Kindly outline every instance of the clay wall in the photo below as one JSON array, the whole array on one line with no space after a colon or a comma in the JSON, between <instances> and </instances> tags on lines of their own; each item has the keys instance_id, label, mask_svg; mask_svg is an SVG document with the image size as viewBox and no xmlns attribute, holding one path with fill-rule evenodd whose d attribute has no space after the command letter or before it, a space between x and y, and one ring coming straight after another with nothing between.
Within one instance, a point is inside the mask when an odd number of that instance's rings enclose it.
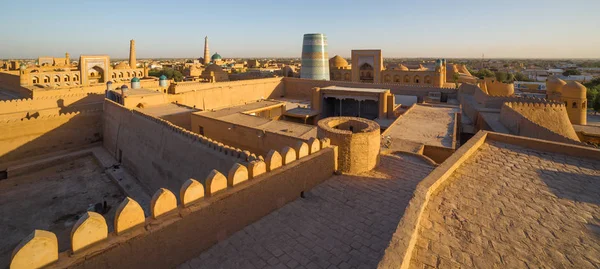
<instances>
[{"instance_id":1,"label":"clay wall","mask_svg":"<svg viewBox=\"0 0 600 269\"><path fill-rule=\"evenodd\" d=\"M103 117L104 127L104 147L117 159L121 159L121 163L150 190L154 190L164 187L177 194L182 183L189 178L204 179L213 168L225 174L237 162L244 162L223 149L224 145L215 145L211 150L206 139L188 131L167 121L144 114L136 110L127 109L109 100L105 100Z\"/></svg>"},{"instance_id":2,"label":"clay wall","mask_svg":"<svg viewBox=\"0 0 600 269\"><path fill-rule=\"evenodd\" d=\"M423 86L403 85L391 83L366 83L342 81L335 81L313 80L296 78L284 77L283 81L285 88L285 97L292 98L311 100L312 88L317 87L337 86L344 87L369 88L390 89L391 93L397 95L409 95L418 96L421 101L423 97L427 96L429 92L441 92L450 94L450 97L455 97L457 90L456 88L441 88L430 86Z\"/></svg>"},{"instance_id":3,"label":"clay wall","mask_svg":"<svg viewBox=\"0 0 600 269\"><path fill-rule=\"evenodd\" d=\"M31 91L24 87L20 86L20 78L19 71L2 71L0 74L0 90L7 90L12 92L16 95L27 98L32 97Z\"/></svg>"},{"instance_id":4,"label":"clay wall","mask_svg":"<svg viewBox=\"0 0 600 269\"><path fill-rule=\"evenodd\" d=\"M45 115L49 115L72 112L83 110L102 109L101 105L104 98L103 94L74 93L65 95L43 97L32 99L31 98L0 101L0 120L19 119L29 116L30 117L35 117Z\"/></svg>"},{"instance_id":5,"label":"clay wall","mask_svg":"<svg viewBox=\"0 0 600 269\"><path fill-rule=\"evenodd\" d=\"M284 92L283 85L280 78L268 78L266 79L261 79L226 82L209 83L189 82L181 82L176 84L172 84L169 88L169 97L170 101L205 110L208 109L215 109L244 104L248 102L264 99L274 98L278 98L282 96Z\"/></svg>"},{"instance_id":6,"label":"clay wall","mask_svg":"<svg viewBox=\"0 0 600 269\"><path fill-rule=\"evenodd\" d=\"M560 104L525 103L506 103L502 108L500 114L500 122L514 134L535 138L561 142L579 144L579 139L568 119L564 105Z\"/></svg>"},{"instance_id":7,"label":"clay wall","mask_svg":"<svg viewBox=\"0 0 600 269\"><path fill-rule=\"evenodd\" d=\"M428 145L424 145L423 152L422 154L428 157L437 163L440 164L444 162L447 159L455 152L455 149L451 148L441 147Z\"/></svg>"},{"instance_id":8,"label":"clay wall","mask_svg":"<svg viewBox=\"0 0 600 269\"><path fill-rule=\"evenodd\" d=\"M196 133L199 133L199 126L203 127L204 136L211 138L227 145L240 148L265 157L270 150L274 150L279 151L287 146L292 147L299 141L307 142L307 140L292 136L268 131L264 131L258 128L254 128L235 124L217 119L205 117L198 115L192 114L191 125L191 130Z\"/></svg>"},{"instance_id":9,"label":"clay wall","mask_svg":"<svg viewBox=\"0 0 600 269\"><path fill-rule=\"evenodd\" d=\"M55 235L46 231L37 230L17 247L12 264L27 264L31 267L62 268L173 268L199 255L203 251L275 210L300 197L302 192L308 191L331 177L336 169L336 160L337 148L329 146L325 139L321 147L310 154L276 167L268 171L264 170L264 162L260 161L252 163L256 165L262 163L262 170L247 169L237 164L225 175L214 172L201 183L191 179L181 186L182 199L175 199L173 193L163 189L157 190L151 202L151 216L146 218L142 209L136 201L126 198L120 205L115 217L115 231L109 232L103 216L92 212L87 212L74 226L71 235L72 247L68 250L59 254Z\"/></svg>"},{"instance_id":10,"label":"clay wall","mask_svg":"<svg viewBox=\"0 0 600 269\"><path fill-rule=\"evenodd\" d=\"M77 148L97 142L102 140L102 110L86 111L73 113L49 115L41 116L37 118L10 120L0 122L0 130L5 130L0 133L0 163L8 162L30 157L62 150Z\"/></svg>"}]
</instances>

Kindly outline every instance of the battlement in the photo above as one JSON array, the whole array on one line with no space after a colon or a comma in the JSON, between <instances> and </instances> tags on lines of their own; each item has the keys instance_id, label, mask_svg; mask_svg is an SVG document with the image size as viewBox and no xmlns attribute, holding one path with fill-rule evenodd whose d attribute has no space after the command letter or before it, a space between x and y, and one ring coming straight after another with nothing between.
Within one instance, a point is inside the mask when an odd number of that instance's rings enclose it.
<instances>
[{"instance_id":1,"label":"battlement","mask_svg":"<svg viewBox=\"0 0 600 269\"><path fill-rule=\"evenodd\" d=\"M562 142L566 143L582 145L577 136L568 118L567 112L564 104L553 102L540 103L520 102L507 102L502 105L500 116L500 120L512 133L524 136Z\"/></svg>"},{"instance_id":2,"label":"battlement","mask_svg":"<svg viewBox=\"0 0 600 269\"><path fill-rule=\"evenodd\" d=\"M246 164L235 163L226 174L213 169L202 182L190 177L179 187L179 200L174 193L166 188L159 188L152 197L150 204L150 216L146 217L140 204L129 197L125 198L115 211L114 230L109 232L105 217L95 212L86 212L74 225L71 232L69 250L59 254L57 236L49 231L35 230L19 244L13 252L10 268L37 268L45 266L56 268L83 266L93 267L102 264L109 267L115 266L154 267L173 267L197 255L202 251L238 230L298 197L298 193L309 189L330 177L335 169L335 155L336 147L331 147L328 139L314 140L315 145L309 146L305 143L279 151L271 151L265 160L253 160ZM195 246L192 251L188 246L192 244ZM128 259L116 258L123 255ZM167 260L160 257L171 257Z\"/></svg>"}]
</instances>

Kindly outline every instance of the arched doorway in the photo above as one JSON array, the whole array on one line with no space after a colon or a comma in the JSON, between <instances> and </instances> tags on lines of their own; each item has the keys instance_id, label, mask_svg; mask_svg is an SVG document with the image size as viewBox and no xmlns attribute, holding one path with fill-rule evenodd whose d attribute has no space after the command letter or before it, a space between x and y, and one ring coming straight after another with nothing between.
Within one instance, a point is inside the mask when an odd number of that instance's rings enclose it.
<instances>
[{"instance_id":1,"label":"arched doorway","mask_svg":"<svg viewBox=\"0 0 600 269\"><path fill-rule=\"evenodd\" d=\"M105 82L104 73L104 69L101 67L97 65L88 69L88 80L90 84L100 83L104 83Z\"/></svg>"},{"instance_id":2,"label":"arched doorway","mask_svg":"<svg viewBox=\"0 0 600 269\"><path fill-rule=\"evenodd\" d=\"M374 69L373 68L370 64L366 63L365 63L360 66L360 81L365 82L373 82L373 73Z\"/></svg>"}]
</instances>

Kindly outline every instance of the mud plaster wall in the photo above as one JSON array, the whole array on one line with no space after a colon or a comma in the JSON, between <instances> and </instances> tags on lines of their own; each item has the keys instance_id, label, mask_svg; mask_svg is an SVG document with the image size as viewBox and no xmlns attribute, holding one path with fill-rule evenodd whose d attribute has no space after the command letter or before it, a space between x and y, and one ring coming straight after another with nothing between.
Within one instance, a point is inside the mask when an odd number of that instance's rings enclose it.
<instances>
[{"instance_id":1,"label":"mud plaster wall","mask_svg":"<svg viewBox=\"0 0 600 269\"><path fill-rule=\"evenodd\" d=\"M158 220L147 226L145 231L140 235L121 243L105 246L103 250L94 252L86 257L80 256L78 260L66 260L50 268L68 267L73 268L173 268L182 263L197 256L206 249L289 202L299 198L302 191L307 191L331 177L335 168L335 148L327 148L303 158L283 167L262 175L252 180L225 191L185 209L179 209L179 214Z\"/></svg>"},{"instance_id":2,"label":"mud plaster wall","mask_svg":"<svg viewBox=\"0 0 600 269\"><path fill-rule=\"evenodd\" d=\"M104 126L104 146L116 159L121 154L122 163L151 193L160 188L167 188L178 196L180 188L184 181L190 178L203 182L213 168L226 175L231 167L240 160L209 148L197 141L185 135L149 116L143 115L139 112L130 110L110 101L105 101L103 118Z\"/></svg>"},{"instance_id":3,"label":"mud plaster wall","mask_svg":"<svg viewBox=\"0 0 600 269\"><path fill-rule=\"evenodd\" d=\"M203 127L205 136L231 146L237 147L265 157L271 149L280 152L285 146L294 147L298 141L308 141L300 138L276 133L267 131L264 134L261 129L237 125L232 128L234 124L219 120L205 117L198 115L192 115L192 132L199 133L199 126Z\"/></svg>"},{"instance_id":4,"label":"mud plaster wall","mask_svg":"<svg viewBox=\"0 0 600 269\"><path fill-rule=\"evenodd\" d=\"M27 158L62 150L71 149L98 142L102 140L102 111L90 111L92 112L75 113L47 116L29 119L5 121L0 123L0 163Z\"/></svg>"}]
</instances>

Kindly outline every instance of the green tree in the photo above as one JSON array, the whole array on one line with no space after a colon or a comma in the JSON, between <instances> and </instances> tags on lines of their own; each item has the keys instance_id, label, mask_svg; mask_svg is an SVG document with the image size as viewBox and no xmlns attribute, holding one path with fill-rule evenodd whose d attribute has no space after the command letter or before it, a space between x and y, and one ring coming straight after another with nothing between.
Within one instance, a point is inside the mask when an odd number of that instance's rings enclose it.
<instances>
[{"instance_id":1,"label":"green tree","mask_svg":"<svg viewBox=\"0 0 600 269\"><path fill-rule=\"evenodd\" d=\"M529 77L524 74L520 72L518 72L514 74L514 79L517 81L531 81L531 79L529 79Z\"/></svg>"},{"instance_id":2,"label":"green tree","mask_svg":"<svg viewBox=\"0 0 600 269\"><path fill-rule=\"evenodd\" d=\"M599 92L599 90L595 88L587 88L586 97L588 101L589 102L593 102L595 99Z\"/></svg>"},{"instance_id":3,"label":"green tree","mask_svg":"<svg viewBox=\"0 0 600 269\"><path fill-rule=\"evenodd\" d=\"M599 112L600 112L600 94L597 94L593 100L593 102L592 107L596 114Z\"/></svg>"},{"instance_id":4,"label":"green tree","mask_svg":"<svg viewBox=\"0 0 600 269\"><path fill-rule=\"evenodd\" d=\"M168 79L172 79L177 82L183 81L184 77L182 73L178 71L171 68L165 68L163 69L153 69L148 72L149 76L160 77L161 75L165 75Z\"/></svg>"},{"instance_id":5,"label":"green tree","mask_svg":"<svg viewBox=\"0 0 600 269\"><path fill-rule=\"evenodd\" d=\"M565 71L564 70L563 75L566 76L577 75L581 75L581 72L579 70L573 69L569 69Z\"/></svg>"}]
</instances>

